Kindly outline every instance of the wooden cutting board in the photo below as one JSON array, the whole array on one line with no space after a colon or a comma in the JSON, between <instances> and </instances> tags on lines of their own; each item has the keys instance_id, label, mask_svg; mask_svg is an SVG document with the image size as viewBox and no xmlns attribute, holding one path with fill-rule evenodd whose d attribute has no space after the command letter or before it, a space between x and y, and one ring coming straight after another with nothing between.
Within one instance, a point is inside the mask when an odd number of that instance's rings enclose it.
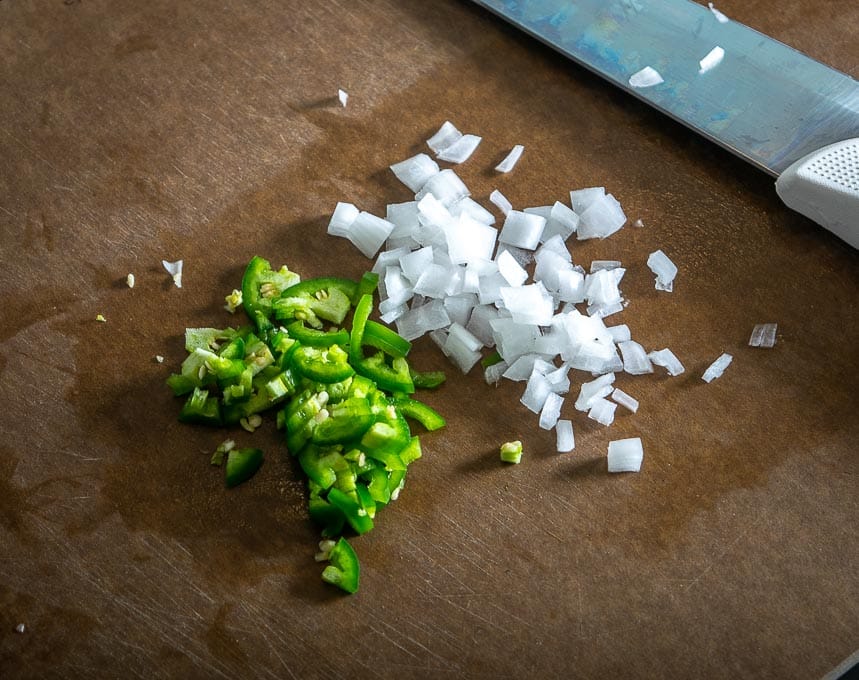
<instances>
[{"instance_id":1,"label":"wooden cutting board","mask_svg":"<svg viewBox=\"0 0 859 680\"><path fill-rule=\"evenodd\" d=\"M453 677L805 678L821 676L859 647L857 492L859 428L859 259L856 252L778 203L770 179L546 50L467 2L208 2L0 1L0 291L0 674L4 677L185 677L406 678ZM226 433L180 425L164 378L181 363L184 327L237 324L221 307L255 253L303 274L359 276L371 262L324 230L336 201L347 200L375 214L411 197L386 166L426 149L424 141L445 119L485 140L458 172L481 203L497 187L519 208L567 201L569 189L604 185L645 228L628 227L604 241L571 242L576 263L618 258L628 270L621 289L631 304L619 317L647 348L671 347L688 369L682 377L620 375L618 385L642 401L638 414L623 413L608 430L564 406L576 426L577 450L563 456L519 400L523 383L487 387L477 370L460 376L426 338L413 350L416 365L449 371L446 385L425 399L448 417L447 429L428 435L401 498L379 516L376 530L353 541L364 567L360 592L348 598L323 585L313 556L318 535L306 516L303 479L269 420L259 432L235 437L266 449L267 461L254 480L230 492L207 459ZM722 11L857 76L859 4L843 1L786 0L778 4L724 1ZM605 467L608 441L640 435L646 454L640 474L611 475ZM680 267L673 294L655 291L646 257L662 248ZM771 351L748 348L750 329L762 321L779 323L778 343ZM515 437L526 444L522 465L504 468L497 459L498 444ZM700 374L723 351L735 358L724 377L707 386ZM527 148L521 162L509 176L491 170L516 142ZM160 261L183 258L184 287L174 288ZM340 87L351 95L345 109L334 99Z\"/></svg>"}]
</instances>

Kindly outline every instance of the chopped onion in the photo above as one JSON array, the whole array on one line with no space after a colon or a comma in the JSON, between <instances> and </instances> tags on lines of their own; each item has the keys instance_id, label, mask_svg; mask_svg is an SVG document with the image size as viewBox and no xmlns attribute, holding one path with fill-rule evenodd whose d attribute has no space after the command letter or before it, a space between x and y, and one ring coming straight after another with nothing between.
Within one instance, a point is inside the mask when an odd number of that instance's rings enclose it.
<instances>
[{"instance_id":1,"label":"chopped onion","mask_svg":"<svg viewBox=\"0 0 859 680\"><path fill-rule=\"evenodd\" d=\"M550 430L556 426L559 418L564 399L556 393L552 392L547 396L540 414L539 423L539 427L543 429Z\"/></svg>"},{"instance_id":2,"label":"chopped onion","mask_svg":"<svg viewBox=\"0 0 859 680\"><path fill-rule=\"evenodd\" d=\"M162 264L166 271L172 278L174 283L177 288L182 288L183 260L181 259L174 262L170 262L162 259Z\"/></svg>"},{"instance_id":3,"label":"chopped onion","mask_svg":"<svg viewBox=\"0 0 859 680\"><path fill-rule=\"evenodd\" d=\"M460 139L463 135L451 122L445 121L437 132L427 140L427 144L432 150L437 155Z\"/></svg>"},{"instance_id":4,"label":"chopped onion","mask_svg":"<svg viewBox=\"0 0 859 680\"><path fill-rule=\"evenodd\" d=\"M664 81L661 75L656 70L649 66L647 66L642 69L631 76L628 81L630 86L636 88L645 88L657 85L663 83Z\"/></svg>"},{"instance_id":5,"label":"chopped onion","mask_svg":"<svg viewBox=\"0 0 859 680\"><path fill-rule=\"evenodd\" d=\"M699 61L699 74L703 74L709 71L718 65L723 60L725 53L724 49L719 46L715 46L706 56Z\"/></svg>"},{"instance_id":6,"label":"chopped onion","mask_svg":"<svg viewBox=\"0 0 859 680\"><path fill-rule=\"evenodd\" d=\"M610 441L608 446L607 463L609 472L639 472L643 460L643 450L641 438L632 438Z\"/></svg>"},{"instance_id":7,"label":"chopped onion","mask_svg":"<svg viewBox=\"0 0 859 680\"><path fill-rule=\"evenodd\" d=\"M710 10L716 19L720 23L726 23L730 21L728 17L720 11L714 7L714 5L711 1L708 5Z\"/></svg>"},{"instance_id":8,"label":"chopped onion","mask_svg":"<svg viewBox=\"0 0 859 680\"><path fill-rule=\"evenodd\" d=\"M540 355L535 353L524 354L511 363L503 374L504 377L512 381L527 381L535 370L535 363L540 359ZM544 372L538 370L538 372L545 374Z\"/></svg>"},{"instance_id":9,"label":"chopped onion","mask_svg":"<svg viewBox=\"0 0 859 680\"><path fill-rule=\"evenodd\" d=\"M484 378L487 384L493 385L497 385L500 381L503 374L506 370L508 366L504 360L488 367L484 371Z\"/></svg>"},{"instance_id":10,"label":"chopped onion","mask_svg":"<svg viewBox=\"0 0 859 680\"><path fill-rule=\"evenodd\" d=\"M629 340L618 343L618 347L623 358L623 367L625 372L634 375L639 375L653 372L652 364L642 346L633 340Z\"/></svg>"},{"instance_id":11,"label":"chopped onion","mask_svg":"<svg viewBox=\"0 0 859 680\"><path fill-rule=\"evenodd\" d=\"M570 191L570 197L572 210L580 216L595 200L605 196L605 187L592 187Z\"/></svg>"},{"instance_id":12,"label":"chopped onion","mask_svg":"<svg viewBox=\"0 0 859 680\"><path fill-rule=\"evenodd\" d=\"M592 402L591 408L588 412L588 417L596 421L605 426L611 425L614 420L615 413L617 405L601 397L597 397Z\"/></svg>"},{"instance_id":13,"label":"chopped onion","mask_svg":"<svg viewBox=\"0 0 859 680\"><path fill-rule=\"evenodd\" d=\"M612 384L615 379L615 373L608 373L589 382L583 383L580 387L579 395L574 405L577 410L582 411L586 411L590 409L596 399L607 396L612 393L613 389Z\"/></svg>"},{"instance_id":14,"label":"chopped onion","mask_svg":"<svg viewBox=\"0 0 859 680\"><path fill-rule=\"evenodd\" d=\"M676 376L682 374L685 370L682 364L670 349L665 349L650 352L647 356L654 365L665 367L670 376Z\"/></svg>"},{"instance_id":15,"label":"chopped onion","mask_svg":"<svg viewBox=\"0 0 859 680\"><path fill-rule=\"evenodd\" d=\"M655 289L670 292L673 290L673 281L675 278L678 270L676 266L660 249L650 254L647 261L647 265L656 275Z\"/></svg>"},{"instance_id":16,"label":"chopped onion","mask_svg":"<svg viewBox=\"0 0 859 680\"><path fill-rule=\"evenodd\" d=\"M580 215L580 222L576 233L577 239L582 240L593 238L603 239L621 229L626 222L627 218L619 203L611 193L594 199Z\"/></svg>"},{"instance_id":17,"label":"chopped onion","mask_svg":"<svg viewBox=\"0 0 859 680\"><path fill-rule=\"evenodd\" d=\"M518 287L506 286L501 287L500 292L505 306L510 312L514 321L523 324L550 325L554 312L554 301L542 283L537 283Z\"/></svg>"},{"instance_id":18,"label":"chopped onion","mask_svg":"<svg viewBox=\"0 0 859 680\"><path fill-rule=\"evenodd\" d=\"M524 284L528 277L528 273L515 259L506 249L495 259L498 265L498 270L510 286L516 287Z\"/></svg>"},{"instance_id":19,"label":"chopped onion","mask_svg":"<svg viewBox=\"0 0 859 680\"><path fill-rule=\"evenodd\" d=\"M457 323L452 323L449 328L447 338L443 348L445 353L464 374L468 373L481 357L479 350L483 344L462 326Z\"/></svg>"},{"instance_id":20,"label":"chopped onion","mask_svg":"<svg viewBox=\"0 0 859 680\"><path fill-rule=\"evenodd\" d=\"M126 278L126 283L129 288L133 288L135 284L135 277L133 273L129 273Z\"/></svg>"},{"instance_id":21,"label":"chopped onion","mask_svg":"<svg viewBox=\"0 0 859 680\"><path fill-rule=\"evenodd\" d=\"M495 347L495 341L490 323L493 320L499 318L499 310L493 305L477 305L472 311L468 322L465 327L486 346L491 347Z\"/></svg>"},{"instance_id":22,"label":"chopped onion","mask_svg":"<svg viewBox=\"0 0 859 680\"><path fill-rule=\"evenodd\" d=\"M363 211L361 211L352 223L346 236L366 257L371 258L377 253L394 228L393 224L384 219Z\"/></svg>"},{"instance_id":23,"label":"chopped onion","mask_svg":"<svg viewBox=\"0 0 859 680\"><path fill-rule=\"evenodd\" d=\"M334 236L347 237L350 232L351 227L360 212L356 206L350 203L338 202L328 224L327 233Z\"/></svg>"},{"instance_id":24,"label":"chopped onion","mask_svg":"<svg viewBox=\"0 0 859 680\"><path fill-rule=\"evenodd\" d=\"M462 294L446 297L443 301L444 306L452 322L466 326L470 318L473 309L477 304L477 298L476 294L470 293L460 293Z\"/></svg>"},{"instance_id":25,"label":"chopped onion","mask_svg":"<svg viewBox=\"0 0 859 680\"><path fill-rule=\"evenodd\" d=\"M470 195L468 188L452 169L444 169L429 178L421 189L417 193L415 198L419 201L430 193L433 196L445 206L451 206L462 199Z\"/></svg>"},{"instance_id":26,"label":"chopped onion","mask_svg":"<svg viewBox=\"0 0 859 680\"><path fill-rule=\"evenodd\" d=\"M527 383L526 388L520 400L521 403L534 413L540 413L549 395L555 394L551 390L551 385L545 376L535 369L531 375Z\"/></svg>"},{"instance_id":27,"label":"chopped onion","mask_svg":"<svg viewBox=\"0 0 859 680\"><path fill-rule=\"evenodd\" d=\"M495 168L496 172L508 173L513 169L519 160L524 150L524 146L516 144L509 153Z\"/></svg>"},{"instance_id":28,"label":"chopped onion","mask_svg":"<svg viewBox=\"0 0 859 680\"><path fill-rule=\"evenodd\" d=\"M619 388L615 388L610 396L615 402L631 411L633 413L637 412L639 406L639 402Z\"/></svg>"},{"instance_id":29,"label":"chopped onion","mask_svg":"<svg viewBox=\"0 0 859 680\"><path fill-rule=\"evenodd\" d=\"M510 210L507 214L502 230L498 238L499 242L530 250L536 249L540 242L540 238L546 223L546 219L538 215L522 211Z\"/></svg>"},{"instance_id":30,"label":"chopped onion","mask_svg":"<svg viewBox=\"0 0 859 680\"><path fill-rule=\"evenodd\" d=\"M493 190L489 197L490 202L497 206L502 213L506 216L512 209L512 205L501 192L497 190Z\"/></svg>"},{"instance_id":31,"label":"chopped onion","mask_svg":"<svg viewBox=\"0 0 859 680\"><path fill-rule=\"evenodd\" d=\"M461 163L468 159L473 153L481 142L482 138L472 134L465 134L450 145L444 148L441 152L437 153L437 157L441 160L454 163Z\"/></svg>"},{"instance_id":32,"label":"chopped onion","mask_svg":"<svg viewBox=\"0 0 859 680\"><path fill-rule=\"evenodd\" d=\"M428 180L433 176L439 173L439 166L431 157L424 153L420 153L410 158L390 166L390 168L396 177L413 192L417 192L421 190Z\"/></svg>"},{"instance_id":33,"label":"chopped onion","mask_svg":"<svg viewBox=\"0 0 859 680\"><path fill-rule=\"evenodd\" d=\"M613 270L621 267L622 263L620 261L612 260L594 260L591 262L590 273L593 274L602 270Z\"/></svg>"},{"instance_id":34,"label":"chopped onion","mask_svg":"<svg viewBox=\"0 0 859 680\"><path fill-rule=\"evenodd\" d=\"M630 330L626 324L608 327L607 328L613 339L617 343L630 340L631 336Z\"/></svg>"},{"instance_id":35,"label":"chopped onion","mask_svg":"<svg viewBox=\"0 0 859 680\"><path fill-rule=\"evenodd\" d=\"M455 217L465 214L474 219L485 224L490 225L494 224L496 220L495 216L491 212L469 197L465 197L450 207L450 214Z\"/></svg>"},{"instance_id":36,"label":"chopped onion","mask_svg":"<svg viewBox=\"0 0 859 680\"><path fill-rule=\"evenodd\" d=\"M754 328L748 344L752 347L772 348L776 341L777 324L773 323L766 323L764 324L757 324Z\"/></svg>"},{"instance_id":37,"label":"chopped onion","mask_svg":"<svg viewBox=\"0 0 859 680\"><path fill-rule=\"evenodd\" d=\"M348 93L341 89L338 89L338 99L342 107L346 107L348 99Z\"/></svg>"},{"instance_id":38,"label":"chopped onion","mask_svg":"<svg viewBox=\"0 0 859 680\"><path fill-rule=\"evenodd\" d=\"M454 225L446 231L447 250L452 264L464 264L489 260L492 256L498 234L496 229L463 213L459 217Z\"/></svg>"},{"instance_id":39,"label":"chopped onion","mask_svg":"<svg viewBox=\"0 0 859 680\"><path fill-rule=\"evenodd\" d=\"M433 263L433 246L427 246L403 255L399 259L400 266L403 273L410 282L417 282L423 272L429 265Z\"/></svg>"},{"instance_id":40,"label":"chopped onion","mask_svg":"<svg viewBox=\"0 0 859 680\"><path fill-rule=\"evenodd\" d=\"M725 370L732 361L733 357L727 353L723 353L708 367L702 376L702 380L708 383L717 378L721 377Z\"/></svg>"},{"instance_id":41,"label":"chopped onion","mask_svg":"<svg viewBox=\"0 0 859 680\"><path fill-rule=\"evenodd\" d=\"M560 202L555 202L551 208L546 225L541 236L541 241L545 241L555 236L559 236L564 241L577 231L580 218L571 208Z\"/></svg>"},{"instance_id":42,"label":"chopped onion","mask_svg":"<svg viewBox=\"0 0 859 680\"><path fill-rule=\"evenodd\" d=\"M572 451L575 447L574 431L571 420L562 419L557 421L555 426L556 434L556 450L560 453L564 453Z\"/></svg>"}]
</instances>

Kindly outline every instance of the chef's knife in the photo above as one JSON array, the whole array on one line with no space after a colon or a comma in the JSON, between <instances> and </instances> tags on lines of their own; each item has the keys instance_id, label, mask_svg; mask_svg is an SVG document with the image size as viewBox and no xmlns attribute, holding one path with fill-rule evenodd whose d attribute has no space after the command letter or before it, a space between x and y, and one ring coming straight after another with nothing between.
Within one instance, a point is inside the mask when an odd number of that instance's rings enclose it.
<instances>
[{"instance_id":1,"label":"chef's knife","mask_svg":"<svg viewBox=\"0 0 859 680\"><path fill-rule=\"evenodd\" d=\"M690 0L473 0L553 48L777 178L776 191L785 204L827 228L855 248L859 248L859 84L854 79L744 25L731 20L710 5L709 9ZM646 87L633 86L639 79L631 77L649 66L663 81ZM717 46L724 52L720 61L708 69L700 63ZM718 60L718 49L710 58Z\"/></svg>"}]
</instances>

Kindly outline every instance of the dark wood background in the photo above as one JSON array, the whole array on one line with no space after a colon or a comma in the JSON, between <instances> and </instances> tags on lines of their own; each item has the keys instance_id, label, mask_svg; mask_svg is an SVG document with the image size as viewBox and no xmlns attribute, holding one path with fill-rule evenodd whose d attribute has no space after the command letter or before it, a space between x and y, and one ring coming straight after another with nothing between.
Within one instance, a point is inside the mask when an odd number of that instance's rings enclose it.
<instances>
[{"instance_id":1,"label":"dark wood background","mask_svg":"<svg viewBox=\"0 0 859 680\"><path fill-rule=\"evenodd\" d=\"M466 1L232 2L1 0L0 16L0 673L3 677L586 678L810 678L822 675L859 647L857 504L859 273L857 253L779 203L769 178L552 53ZM272 422L238 442L263 446L268 460L253 481L228 493L207 458L225 434L181 425L164 380L183 358L183 328L238 323L220 308L252 254L310 275L359 275L370 264L347 242L324 235L327 219L339 199L383 215L385 204L411 198L386 167L425 148L424 140L446 119L485 138L474 157L457 169L481 202L497 187L519 207L564 200L569 189L604 184L646 228L625 230L602 242L572 243L576 262L620 258L629 269L622 288L632 304L620 317L646 347L672 347L688 368L680 378L620 376L617 384L642 400L641 410L604 429L566 407L577 428L577 450L562 456L518 400L523 384L486 387L478 373L456 375L426 400L448 415L449 428L428 436L400 500L381 514L375 531L354 541L364 568L360 593L348 598L321 584L300 472L285 454ZM852 75L859 73L859 4L847 0L722 1L722 11ZM604 456L609 439L641 436L646 457L639 475L608 475ZM655 292L645 256L661 247L680 268L673 295ZM768 352L745 346L754 323L779 322L778 345ZM523 438L527 450L521 466L501 467L496 446L511 438ZM708 386L698 376L715 357L726 350L736 357L724 377ZM515 142L527 148L515 172L501 177L490 170ZM423 339L413 352L420 367L445 368L440 351ZM161 258L185 260L184 288L175 289L160 266ZM332 99L340 87L352 95L345 110Z\"/></svg>"}]
</instances>

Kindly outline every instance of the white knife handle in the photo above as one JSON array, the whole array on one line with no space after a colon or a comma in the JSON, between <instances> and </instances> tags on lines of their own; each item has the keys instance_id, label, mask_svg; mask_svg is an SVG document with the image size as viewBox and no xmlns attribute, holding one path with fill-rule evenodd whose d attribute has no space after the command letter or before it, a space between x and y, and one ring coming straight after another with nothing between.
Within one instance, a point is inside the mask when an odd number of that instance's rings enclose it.
<instances>
[{"instance_id":1,"label":"white knife handle","mask_svg":"<svg viewBox=\"0 0 859 680\"><path fill-rule=\"evenodd\" d=\"M859 137L829 145L800 159L787 168L776 181L776 192L787 206L818 223L855 248L859 249Z\"/></svg>"}]
</instances>

